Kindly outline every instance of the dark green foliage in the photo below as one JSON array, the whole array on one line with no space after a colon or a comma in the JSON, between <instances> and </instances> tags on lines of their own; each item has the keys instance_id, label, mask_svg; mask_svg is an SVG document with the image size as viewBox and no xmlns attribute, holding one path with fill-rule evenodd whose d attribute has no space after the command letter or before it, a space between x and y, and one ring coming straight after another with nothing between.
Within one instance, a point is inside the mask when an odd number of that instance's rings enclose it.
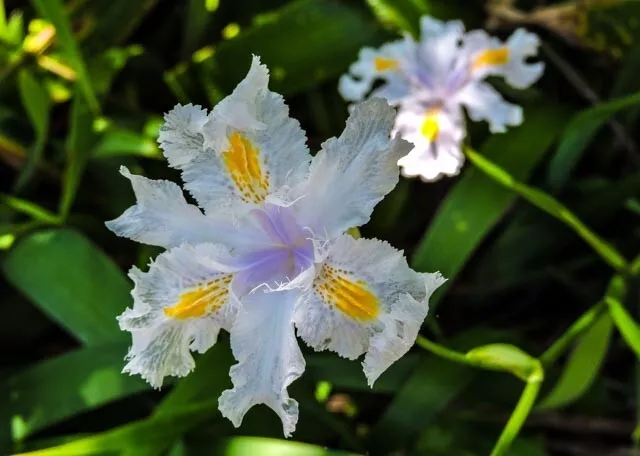
<instances>
[{"instance_id":1,"label":"dark green foliage","mask_svg":"<svg viewBox=\"0 0 640 456\"><path fill-rule=\"evenodd\" d=\"M364 46L376 46L402 32L417 34L420 14L463 19L469 29L484 25L488 0L219 0L62 0L0 1L0 260L2 271L0 307L0 454L41 450L41 456L105 454L175 456L281 454L382 454L551 456L624 454L638 442L640 332L639 274L640 228L640 154L638 128L640 53L634 1L578 2L588 27L562 35L551 23L535 22L547 49L547 71L535 90L505 94L523 106L526 122L504 134L490 136L483 123L470 127L466 165L460 176L433 184L404 180L377 208L362 235L384 238L406 251L415 270L442 272L450 281L436 295L416 347L369 388L358 363L304 348L307 368L290 392L300 403L300 421L293 440L283 440L279 419L263 406L251 410L238 430L219 414L216 398L230 385L229 368L233 361L226 338L198 359L194 373L155 392L141 379L120 373L131 335L120 331L115 317L131 304L131 284L124 272L133 265L144 268L158 250L115 237L103 225L134 202L129 185L117 172L120 164L149 177L177 180L177 173L168 169L155 142L163 114L179 102L212 106L229 93L246 73L252 54L258 54L271 70L271 88L283 94L294 118L299 119L315 152L322 141L341 132L348 110L337 92L337 81ZM503 37L518 23L508 23L496 33ZM521 2L521 8L558 2Z\"/></svg>"}]
</instances>

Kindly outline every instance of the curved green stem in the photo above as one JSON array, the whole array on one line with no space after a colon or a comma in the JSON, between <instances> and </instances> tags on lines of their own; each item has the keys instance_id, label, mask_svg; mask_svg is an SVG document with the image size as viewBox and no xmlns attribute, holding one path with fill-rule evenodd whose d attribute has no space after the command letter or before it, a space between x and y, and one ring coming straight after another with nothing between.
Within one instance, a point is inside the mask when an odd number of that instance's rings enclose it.
<instances>
[{"instance_id":1,"label":"curved green stem","mask_svg":"<svg viewBox=\"0 0 640 456\"><path fill-rule=\"evenodd\" d=\"M461 364L469 365L475 367L484 367L479 363L475 362L465 356L465 354L447 348L431 341L422 336L418 336L415 344L439 357Z\"/></svg>"},{"instance_id":2,"label":"curved green stem","mask_svg":"<svg viewBox=\"0 0 640 456\"><path fill-rule=\"evenodd\" d=\"M542 382L542 375L532 375L532 377L528 380L519 400L499 438L490 456L502 456L506 453L517 436L528 416L537 398Z\"/></svg>"},{"instance_id":3,"label":"curved green stem","mask_svg":"<svg viewBox=\"0 0 640 456\"><path fill-rule=\"evenodd\" d=\"M602 259L617 271L622 272L628 268L627 260L609 243L599 237L566 207L546 193L517 181L507 172L485 157L469 148L465 148L464 153L474 165L489 177L501 185L514 191L531 203L567 225L599 254Z\"/></svg>"},{"instance_id":4,"label":"curved green stem","mask_svg":"<svg viewBox=\"0 0 640 456\"><path fill-rule=\"evenodd\" d=\"M604 308L604 302L599 302L582 315L538 358L545 367L555 362L557 358L563 354L575 340L576 338L589 328L597 320Z\"/></svg>"}]
</instances>

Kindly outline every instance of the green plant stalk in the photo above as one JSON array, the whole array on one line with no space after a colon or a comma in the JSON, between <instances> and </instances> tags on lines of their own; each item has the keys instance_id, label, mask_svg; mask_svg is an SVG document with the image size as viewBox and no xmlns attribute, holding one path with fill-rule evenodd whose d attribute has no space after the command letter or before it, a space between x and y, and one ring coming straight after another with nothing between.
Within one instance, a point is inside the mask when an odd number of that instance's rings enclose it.
<instances>
[{"instance_id":1,"label":"green plant stalk","mask_svg":"<svg viewBox=\"0 0 640 456\"><path fill-rule=\"evenodd\" d=\"M603 260L619 272L623 272L628 268L628 264L624 257L611 245L600 238L577 218L571 211L548 194L517 181L507 172L492 162L466 146L464 150L466 155L472 163L489 177L501 185L514 191L531 203L569 226L599 254Z\"/></svg>"},{"instance_id":2,"label":"green plant stalk","mask_svg":"<svg viewBox=\"0 0 640 456\"><path fill-rule=\"evenodd\" d=\"M10 195L0 195L0 200L12 209L18 212L22 213L31 217L35 220L43 222L47 224L58 225L62 223L61 218L32 202Z\"/></svg>"},{"instance_id":3,"label":"green plant stalk","mask_svg":"<svg viewBox=\"0 0 640 456\"><path fill-rule=\"evenodd\" d=\"M591 327L592 324L596 321L600 314L604 309L604 302L599 302L589 309L574 322L539 358L542 364L546 367L552 364L565 352L578 336Z\"/></svg>"},{"instance_id":4,"label":"green plant stalk","mask_svg":"<svg viewBox=\"0 0 640 456\"><path fill-rule=\"evenodd\" d=\"M521 429L529 414L537 398L543 379L543 375L532 375L527 382L519 400L499 438L491 453L491 456L501 456L506 454Z\"/></svg>"},{"instance_id":5,"label":"green plant stalk","mask_svg":"<svg viewBox=\"0 0 640 456\"><path fill-rule=\"evenodd\" d=\"M5 33L7 28L6 11L4 0L0 0L0 31L3 35Z\"/></svg>"},{"instance_id":6,"label":"green plant stalk","mask_svg":"<svg viewBox=\"0 0 640 456\"><path fill-rule=\"evenodd\" d=\"M513 371L507 365L501 366L489 363L480 359L477 359L466 354L453 350L431 341L424 337L419 335L416 340L416 345L424 349L441 358L457 363L485 370L497 370L509 373L521 379L524 378ZM542 367L540 364L540 372L542 372Z\"/></svg>"},{"instance_id":7,"label":"green plant stalk","mask_svg":"<svg viewBox=\"0 0 640 456\"><path fill-rule=\"evenodd\" d=\"M435 355L453 362L479 368L485 368L482 364L475 362L467 357L463 354L454 350L449 349L441 345L435 343L422 336L419 335L416 340L416 345L430 352Z\"/></svg>"}]
</instances>

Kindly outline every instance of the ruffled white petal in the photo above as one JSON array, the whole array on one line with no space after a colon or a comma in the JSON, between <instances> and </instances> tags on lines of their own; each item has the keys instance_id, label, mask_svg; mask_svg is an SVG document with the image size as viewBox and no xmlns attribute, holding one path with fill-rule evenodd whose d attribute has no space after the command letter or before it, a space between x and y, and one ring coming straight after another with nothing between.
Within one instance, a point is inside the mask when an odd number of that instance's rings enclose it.
<instances>
[{"instance_id":1,"label":"ruffled white petal","mask_svg":"<svg viewBox=\"0 0 640 456\"><path fill-rule=\"evenodd\" d=\"M374 206L397 184L399 177L397 160L408 152L409 145L402 140L389 138L395 115L395 111L382 99L371 99L356 106L348 120L344 131L340 137L327 140L313 160L308 181L300 190L301 199L295 204L301 226L308 226L316 235L332 238L351 227L365 224L369 219Z\"/></svg>"},{"instance_id":2,"label":"ruffled white petal","mask_svg":"<svg viewBox=\"0 0 640 456\"><path fill-rule=\"evenodd\" d=\"M406 71L413 83L412 97L418 92L430 95L434 101L443 101L450 97L452 92L458 89L463 80L460 76L464 76L459 65L459 52L460 44L464 31L464 25L459 21L442 22L428 17L423 17L421 21L423 32L417 51L407 60Z\"/></svg>"},{"instance_id":3,"label":"ruffled white petal","mask_svg":"<svg viewBox=\"0 0 640 456\"><path fill-rule=\"evenodd\" d=\"M474 79L481 79L488 75L494 75L503 76L508 84L515 88L522 89L529 87L541 77L544 70L543 62L527 63L527 59L537 55L540 44L539 38L536 34L528 32L524 29L517 29L505 43L481 30L470 32L465 36L463 50L470 57L471 73Z\"/></svg>"},{"instance_id":4,"label":"ruffled white petal","mask_svg":"<svg viewBox=\"0 0 640 456\"><path fill-rule=\"evenodd\" d=\"M268 196L279 191L283 186L296 184L306 176L310 160L305 135L297 121L289 117L289 111L281 95L269 91L267 86L269 77L267 69L255 55L249 72L232 93L218 104L208 116L205 111L192 106L179 106L168 114L161 138L161 144L171 165L181 170L186 189L192 194L206 213L237 214L262 203Z\"/></svg>"},{"instance_id":5,"label":"ruffled white petal","mask_svg":"<svg viewBox=\"0 0 640 456\"><path fill-rule=\"evenodd\" d=\"M527 58L532 57L537 55L540 44L540 39L536 34L528 32L524 29L520 28L515 31L508 39L506 45L509 51L509 60L503 71L504 78L512 87L523 89L529 87L541 77L544 71L544 63L540 62L534 63L526 63Z\"/></svg>"},{"instance_id":6,"label":"ruffled white petal","mask_svg":"<svg viewBox=\"0 0 640 456\"><path fill-rule=\"evenodd\" d=\"M247 411L256 404L264 404L271 408L281 419L285 436L290 436L295 429L298 417L298 403L288 395L287 387L304 372L305 362L295 337L292 321L292 314L296 301L299 297L299 290L276 292L266 292L258 291L242 299L242 307L231 330L231 344L234 356L239 362L231 368L231 377L234 387L222 393L219 402L220 411L238 427Z\"/></svg>"},{"instance_id":7,"label":"ruffled white petal","mask_svg":"<svg viewBox=\"0 0 640 456\"><path fill-rule=\"evenodd\" d=\"M339 81L338 90L345 100L352 101L361 101L368 95L376 79L380 79L393 86L393 90L388 93L396 98L401 94L405 94L409 92L408 79L402 75L402 68L411 43L405 40L400 40L385 44L378 49L366 47L361 49L358 60L350 66L348 74L343 74ZM378 92L377 96L382 96L382 93ZM394 101L389 98L389 102Z\"/></svg>"},{"instance_id":8,"label":"ruffled white petal","mask_svg":"<svg viewBox=\"0 0 640 456\"><path fill-rule=\"evenodd\" d=\"M128 308L118 318L122 330L132 332L132 345L127 356L128 362L123 371L132 374L139 374L155 388L160 387L165 376L184 376L194 368L194 362L189 350L203 352L213 345L221 328L230 329L237 308L229 301L229 288L233 270L227 266L231 261L228 251L222 246L211 244L192 246L186 244L161 254L145 273L134 267L130 273L130 278L134 281L135 287L132 292L134 303L133 308Z\"/></svg>"},{"instance_id":9,"label":"ruffled white petal","mask_svg":"<svg viewBox=\"0 0 640 456\"><path fill-rule=\"evenodd\" d=\"M428 310L428 300L433 291L445 281L440 274L423 274L412 271L408 266L401 252L380 240L356 239L344 234L332 244L327 258L319 271L311 291L299 303L293 316L298 333L303 340L316 350L332 350L345 357L353 359L366 352L363 368L370 384L395 361L405 354L413 344Z\"/></svg>"},{"instance_id":10,"label":"ruffled white petal","mask_svg":"<svg viewBox=\"0 0 640 456\"><path fill-rule=\"evenodd\" d=\"M398 164L401 168L401 173L407 177L420 177L423 181L431 182L439 179L444 176L453 176L458 174L464 162L464 156L461 149L462 141L465 135L465 130L461 114L458 109L451 112L446 110L442 107L436 108L424 106L419 102L415 103L409 102L401 107L395 122L393 134L398 135L412 144L413 148L408 154L398 160ZM434 130L429 137L422 129L427 119L435 125Z\"/></svg>"},{"instance_id":11,"label":"ruffled white petal","mask_svg":"<svg viewBox=\"0 0 640 456\"><path fill-rule=\"evenodd\" d=\"M464 31L464 24L459 20L445 22L430 16L425 15L420 18L420 22L421 40L423 41L429 39L440 37L444 35L455 35L460 36Z\"/></svg>"},{"instance_id":12,"label":"ruffled white petal","mask_svg":"<svg viewBox=\"0 0 640 456\"><path fill-rule=\"evenodd\" d=\"M195 206L188 204L180 187L172 182L164 180L152 180L142 176L131 174L127 168L123 166L120 170L121 174L130 180L138 203L128 209L117 219L106 222L106 226L117 235L129 238L142 243L169 248L185 243L197 243L216 240L221 228L214 220L206 216Z\"/></svg>"},{"instance_id":13,"label":"ruffled white petal","mask_svg":"<svg viewBox=\"0 0 640 456\"><path fill-rule=\"evenodd\" d=\"M493 133L502 133L506 131L508 126L516 126L521 124L523 120L523 112L520 106L506 102L498 92L490 85L484 82L477 82L468 84L465 88L456 95L456 99L466 107L470 118L474 121L487 121L489 125L489 130Z\"/></svg>"},{"instance_id":14,"label":"ruffled white petal","mask_svg":"<svg viewBox=\"0 0 640 456\"><path fill-rule=\"evenodd\" d=\"M375 333L370 341L369 348L363 363L363 370L370 386L374 384L378 377L396 361L402 357L414 344L419 332L422 323L428 311L428 301L433 293L446 281L439 273L421 273L422 294L401 293L387 314L381 316L381 321L384 325L383 331Z\"/></svg>"},{"instance_id":15,"label":"ruffled white petal","mask_svg":"<svg viewBox=\"0 0 640 456\"><path fill-rule=\"evenodd\" d=\"M171 167L179 168L188 164L198 156L204 152L204 138L202 133L204 124L207 122L208 116L207 110L197 105L188 104L186 105L178 105L164 115L165 122L162 126L159 133L158 141Z\"/></svg>"}]
</instances>

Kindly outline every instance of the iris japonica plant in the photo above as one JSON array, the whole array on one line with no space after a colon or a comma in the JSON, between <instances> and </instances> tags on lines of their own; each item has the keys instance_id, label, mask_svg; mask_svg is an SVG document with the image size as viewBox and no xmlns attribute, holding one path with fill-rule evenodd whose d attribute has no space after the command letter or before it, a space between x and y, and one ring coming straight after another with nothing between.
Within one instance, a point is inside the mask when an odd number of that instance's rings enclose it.
<instances>
[{"instance_id":1,"label":"iris japonica plant","mask_svg":"<svg viewBox=\"0 0 640 456\"><path fill-rule=\"evenodd\" d=\"M124 372L142 375L153 387L160 387L166 376L186 376L195 366L191 352L204 352L214 345L221 329L229 332L232 351L237 363L230 370L233 388L222 393L218 409L238 427L247 411L256 404L267 404L281 419L286 437L294 431L298 416L298 403L288 395L287 387L304 373L305 362L295 334L315 350L331 350L351 360L364 355L363 370L370 385L412 346L428 310L429 296L445 281L439 273L418 273L410 269L402 253L381 240L352 238L345 231L368 221L375 205L395 186L399 179L397 161L409 152L409 145L401 138L389 139L396 112L382 99L372 99L355 106L341 137L328 139L312 159L306 144L306 138L297 121L290 118L283 97L268 90L268 69L254 56L250 70L231 95L221 101L211 112L194 105L177 106L167 114L158 141L170 166L181 171L186 188L198 205L188 203L179 185L166 180L151 180L122 168L121 173L130 180L138 202L107 225L115 234L167 249L151 263L147 272L131 268L133 306L119 316L119 326L133 336Z\"/></svg>"},{"instance_id":2,"label":"iris japonica plant","mask_svg":"<svg viewBox=\"0 0 640 456\"><path fill-rule=\"evenodd\" d=\"M425 15L421 20L421 37L419 43L407 34L404 39L388 43L377 49L363 47L357 60L340 80L339 91L346 100L356 102L371 97L384 97L392 106L399 107L392 134L401 137L413 144L412 150L397 162L405 176L417 176L426 181L433 181L445 176L458 175L463 163L462 143L466 135L463 107L472 121L487 121L492 133L505 132L508 126L519 126L523 120L522 108L506 101L485 79L489 76L500 76L512 87L522 89L529 87L541 77L545 66L542 62L528 63L527 59L537 54L539 43L537 36L522 29L517 30L504 42L487 34L484 30L476 30L466 33L462 21L443 22ZM382 81L382 86L371 90L375 81Z\"/></svg>"}]
</instances>

